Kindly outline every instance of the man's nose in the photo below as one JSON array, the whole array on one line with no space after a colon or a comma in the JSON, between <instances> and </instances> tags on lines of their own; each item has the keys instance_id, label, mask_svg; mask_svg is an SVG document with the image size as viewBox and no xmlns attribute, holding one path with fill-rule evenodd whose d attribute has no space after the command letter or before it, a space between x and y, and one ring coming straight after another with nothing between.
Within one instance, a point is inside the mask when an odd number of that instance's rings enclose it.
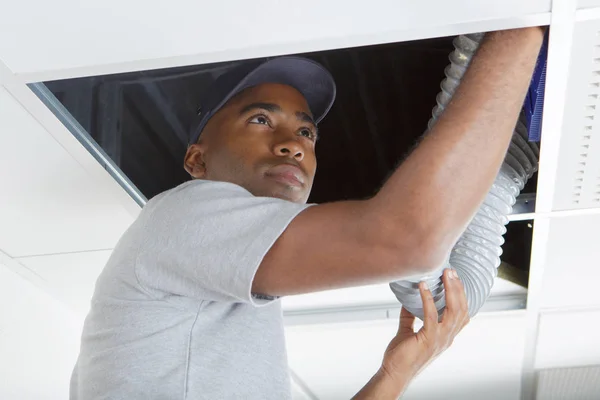
<instances>
[{"instance_id":1,"label":"man's nose","mask_svg":"<svg viewBox=\"0 0 600 400\"><path fill-rule=\"evenodd\" d=\"M296 140L290 138L279 142L274 146L274 151L275 155L293 158L299 162L303 160L305 152L301 144Z\"/></svg>"}]
</instances>

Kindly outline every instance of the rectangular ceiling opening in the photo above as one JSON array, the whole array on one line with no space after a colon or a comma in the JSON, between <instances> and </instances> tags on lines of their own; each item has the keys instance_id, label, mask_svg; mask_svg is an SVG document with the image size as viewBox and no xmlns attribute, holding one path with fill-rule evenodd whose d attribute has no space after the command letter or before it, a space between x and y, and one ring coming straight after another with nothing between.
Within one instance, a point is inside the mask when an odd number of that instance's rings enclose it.
<instances>
[{"instance_id":1,"label":"rectangular ceiling opening","mask_svg":"<svg viewBox=\"0 0 600 400\"><path fill-rule=\"evenodd\" d=\"M318 169L309 202L318 203L342 200L367 198L374 195L397 165L408 155L426 129L449 62L449 55L454 49L452 36L432 39L301 54L320 63L330 71L337 85L337 98L332 110L319 126L320 136L317 146ZM45 87L78 123L93 144L99 148L146 199L189 180L183 164L189 132L196 115L202 93L220 74L244 61L220 63L44 82ZM503 261L525 274L529 269L532 220L509 223ZM536 172L521 192L514 213L533 213L537 181ZM525 287L528 280L521 277L516 279Z\"/></svg>"}]
</instances>

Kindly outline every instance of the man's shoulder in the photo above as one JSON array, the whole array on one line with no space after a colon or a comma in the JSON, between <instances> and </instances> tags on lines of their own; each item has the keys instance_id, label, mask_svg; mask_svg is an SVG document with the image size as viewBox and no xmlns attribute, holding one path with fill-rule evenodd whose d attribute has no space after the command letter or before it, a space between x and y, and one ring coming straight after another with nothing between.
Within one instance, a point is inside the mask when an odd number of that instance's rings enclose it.
<instances>
[{"instance_id":1,"label":"man's shoulder","mask_svg":"<svg viewBox=\"0 0 600 400\"><path fill-rule=\"evenodd\" d=\"M177 225L208 226L212 228L216 226L223 230L230 230L239 225L254 219L272 218L279 217L287 220L291 214L295 215L309 205L295 203L274 197L257 197L241 186L227 182L200 180L192 180L166 191L152 198L145 206L140 216L143 221L153 221L152 224L158 223L164 228Z\"/></svg>"},{"instance_id":2,"label":"man's shoulder","mask_svg":"<svg viewBox=\"0 0 600 400\"><path fill-rule=\"evenodd\" d=\"M155 196L148 201L144 208L150 208L155 207L166 199L173 201L183 201L191 199L195 202L204 200L223 199L230 197L247 197L253 195L240 185L227 182L195 179L183 183L175 187L160 193Z\"/></svg>"}]
</instances>

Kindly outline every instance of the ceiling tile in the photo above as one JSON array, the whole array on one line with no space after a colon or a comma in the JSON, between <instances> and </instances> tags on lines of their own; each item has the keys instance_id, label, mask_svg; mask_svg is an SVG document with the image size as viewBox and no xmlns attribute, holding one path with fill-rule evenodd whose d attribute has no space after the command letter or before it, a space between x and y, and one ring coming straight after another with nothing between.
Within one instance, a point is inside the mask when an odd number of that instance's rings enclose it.
<instances>
[{"instance_id":1,"label":"ceiling tile","mask_svg":"<svg viewBox=\"0 0 600 400\"><path fill-rule=\"evenodd\" d=\"M580 209L600 207L600 20L577 22L574 29L573 43L566 95L564 117L558 158L553 205L553 209L558 210Z\"/></svg>"},{"instance_id":2,"label":"ceiling tile","mask_svg":"<svg viewBox=\"0 0 600 400\"><path fill-rule=\"evenodd\" d=\"M0 398L8 400L16 399L23 400L46 399L68 399L69 381L79 350L79 340L81 333L81 321L59 302L44 293L8 268L0 264L0 340Z\"/></svg>"},{"instance_id":3,"label":"ceiling tile","mask_svg":"<svg viewBox=\"0 0 600 400\"><path fill-rule=\"evenodd\" d=\"M12 257L70 252L113 248L119 238L132 221L132 217L118 202L109 195L109 191L93 179L5 89L0 88L0 222L0 249Z\"/></svg>"},{"instance_id":4,"label":"ceiling tile","mask_svg":"<svg viewBox=\"0 0 600 400\"><path fill-rule=\"evenodd\" d=\"M52 295L64 302L80 315L85 315L89 309L90 300L92 296L96 280L111 254L113 250L97 251L23 258L16 260L33 271L46 281L48 288Z\"/></svg>"},{"instance_id":5,"label":"ceiling tile","mask_svg":"<svg viewBox=\"0 0 600 400\"><path fill-rule=\"evenodd\" d=\"M600 232L600 214L554 218L550 220L549 234L546 249L546 257L543 276L543 283L541 297L541 307L546 308L588 306L595 305L600 307L600 298L597 294L597 288L600 277L600 248L599 244Z\"/></svg>"},{"instance_id":6,"label":"ceiling tile","mask_svg":"<svg viewBox=\"0 0 600 400\"><path fill-rule=\"evenodd\" d=\"M586 365L600 365L600 339L598 333L600 329L600 309L591 310L567 310L559 312L545 312L540 315L538 339L536 349L535 367L541 369L551 368L574 367Z\"/></svg>"},{"instance_id":7,"label":"ceiling tile","mask_svg":"<svg viewBox=\"0 0 600 400\"><path fill-rule=\"evenodd\" d=\"M525 338L525 311L497 314L477 315L455 340L454 344L412 382L403 399L473 399L501 400L520 399L521 368ZM286 329L289 365L318 398L330 400L349 399L372 377L380 365L384 350L397 331L397 320L326 325L290 327Z\"/></svg>"},{"instance_id":8,"label":"ceiling tile","mask_svg":"<svg viewBox=\"0 0 600 400\"><path fill-rule=\"evenodd\" d=\"M55 79L73 69L88 75L102 73L155 68L247 58L329 48L340 48L434 36L450 35L458 30L481 29L482 25L473 22L494 20L496 27L520 26L532 16L550 12L551 0L506 0L495 2L493 7L479 0L421 2L376 0L367 7L361 2L325 2L318 0L308 0L301 4L260 1L211 2L209 7L200 1L178 0L169 3L109 0L98 2L80 2L76 0L59 0L51 2L38 2L34 8L27 2L14 2L2 6L3 22L0 26L0 37L11 39L0 41L0 56L15 73L19 74L47 72L46 77L51 76ZM255 23L267 18L268 24ZM202 15L202 23L198 23L198 15Z\"/></svg>"}]
</instances>

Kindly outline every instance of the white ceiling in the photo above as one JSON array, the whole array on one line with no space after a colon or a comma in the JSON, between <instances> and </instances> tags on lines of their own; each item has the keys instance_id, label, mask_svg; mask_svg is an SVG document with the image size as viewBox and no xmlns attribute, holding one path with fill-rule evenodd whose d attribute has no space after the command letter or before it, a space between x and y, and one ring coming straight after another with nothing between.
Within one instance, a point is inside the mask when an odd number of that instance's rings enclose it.
<instances>
[{"instance_id":1,"label":"white ceiling","mask_svg":"<svg viewBox=\"0 0 600 400\"><path fill-rule=\"evenodd\" d=\"M78 353L81 324L72 314L56 300L0 263L0 377L0 398L8 400L68 399L68 380Z\"/></svg>"},{"instance_id":2,"label":"white ceiling","mask_svg":"<svg viewBox=\"0 0 600 400\"><path fill-rule=\"evenodd\" d=\"M600 133L594 122L600 107L590 108L596 78L600 25L600 0L553 0L536 0L525 2L514 0L434 2L391 1L351 2L345 1L290 3L262 0L251 4L240 0L210 4L180 0L169 3L56 1L31 3L0 0L0 257L0 302L4 319L0 325L0 376L10 376L12 387L38 384L40 398L64 398L70 366L78 345L77 333L97 276L116 242L138 213L139 207L27 87L27 82L308 51L548 23L552 25L541 159L527 310L481 313L457 340L455 345L413 383L405 398L473 398L536 399L535 373L540 369L600 364L598 325L600 298L594 294L600 275L600 205L595 205L596 179L600 178ZM387 311L379 318L327 324L317 318L317 312L384 305L396 302L386 285L377 285L285 299L285 309L316 316L303 325L287 326L289 357L294 374L296 399L324 399L347 398L369 379L395 329L395 315ZM522 289L500 280L493 294L499 298L522 293ZM0 398L17 398L0 383ZM14 358L21 358L9 375L3 374ZM26 362L34 351L38 355L33 368ZM588 200L574 204L577 191ZM583 162L584 184L577 184ZM32 377L25 382L16 378L17 374Z\"/></svg>"},{"instance_id":3,"label":"white ceiling","mask_svg":"<svg viewBox=\"0 0 600 400\"><path fill-rule=\"evenodd\" d=\"M0 117L3 133L0 137L0 181L3 189L0 198L0 219L2 223L0 230L0 249L13 257L104 249L111 249L132 220L126 210L99 187L89 175L22 105L17 102L4 88L0 88Z\"/></svg>"},{"instance_id":4,"label":"white ceiling","mask_svg":"<svg viewBox=\"0 0 600 400\"><path fill-rule=\"evenodd\" d=\"M568 249L563 246L547 246L546 255L545 271L540 300L542 307L550 309L565 307L584 307L591 304L600 305L600 300L597 294L597 288L600 264L600 215L584 215L553 219L549 224L548 241L555 244L568 244Z\"/></svg>"},{"instance_id":5,"label":"white ceiling","mask_svg":"<svg viewBox=\"0 0 600 400\"><path fill-rule=\"evenodd\" d=\"M596 306L575 309L562 309L548 310L540 316L539 327L539 334L537 344L535 366L539 369L600 365L598 361L600 357L600 347L598 343L598 332L600 332L600 309Z\"/></svg>"},{"instance_id":6,"label":"white ceiling","mask_svg":"<svg viewBox=\"0 0 600 400\"><path fill-rule=\"evenodd\" d=\"M33 8L29 2L12 2L4 7L0 35L0 52L3 61L14 73L31 82L58 78L190 64L336 48L454 34L466 30L478 31L483 26L510 26L548 22L551 0L506 0L490 2L463 0L459 3L437 1L435 13L430 12L432 4L427 2L383 0L372 0L367 8L364 2L337 0L330 1L306 0L301 3L286 3L270 0L212 2L209 7L203 1L177 0L170 3L108 0L93 2L82 2L75 0L61 0L50 2L37 2Z\"/></svg>"},{"instance_id":7,"label":"white ceiling","mask_svg":"<svg viewBox=\"0 0 600 400\"><path fill-rule=\"evenodd\" d=\"M19 263L42 278L49 293L63 302L72 310L82 317L87 314L96 279L106 263L112 252L111 250L100 250L96 251L90 251L18 258Z\"/></svg>"},{"instance_id":8,"label":"white ceiling","mask_svg":"<svg viewBox=\"0 0 600 400\"><path fill-rule=\"evenodd\" d=\"M452 347L429 366L427 372L418 377L411 385L404 399L462 399L468 392L469 398L496 400L517 399L520 393L520 368L525 340L524 330L526 317L524 310L514 312L478 315L456 339ZM386 347L398 328L397 321L358 322L349 324L340 324L290 327L285 330L288 343L290 366L318 399L349 399L365 384L370 376L364 372L374 373L379 366Z\"/></svg>"}]
</instances>

